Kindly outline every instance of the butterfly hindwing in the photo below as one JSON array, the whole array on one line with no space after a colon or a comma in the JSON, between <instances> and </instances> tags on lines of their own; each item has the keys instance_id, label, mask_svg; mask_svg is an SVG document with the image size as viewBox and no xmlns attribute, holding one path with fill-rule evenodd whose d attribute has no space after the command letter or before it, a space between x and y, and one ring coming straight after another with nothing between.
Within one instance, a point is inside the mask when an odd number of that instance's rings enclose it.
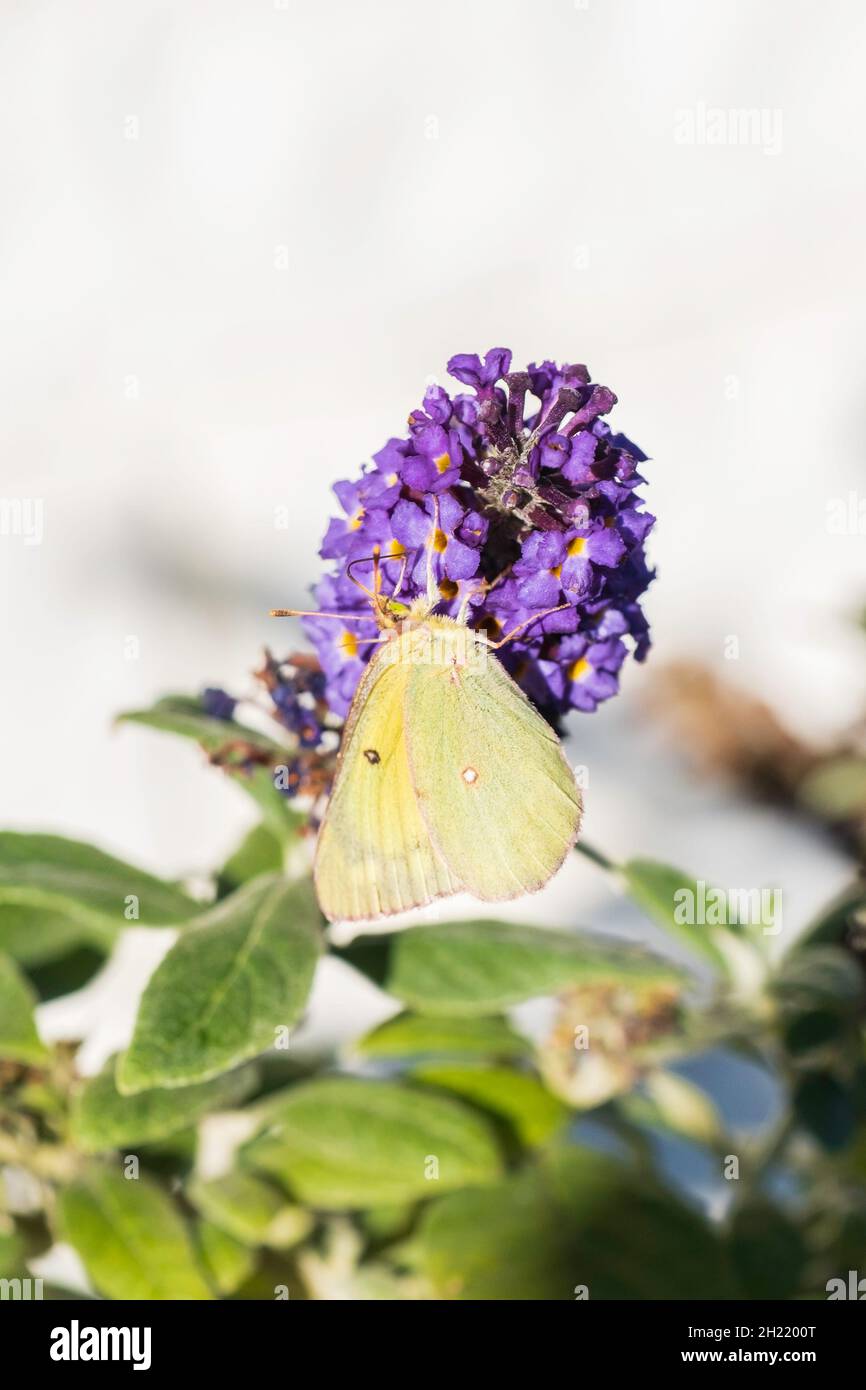
<instances>
[{"instance_id":1,"label":"butterfly hindwing","mask_svg":"<svg viewBox=\"0 0 866 1390\"><path fill-rule=\"evenodd\" d=\"M320 906L329 920L356 920L397 913L459 890L457 884L433 846L412 785L404 733L404 704L411 668L406 662L388 659L380 648L371 660L357 690L344 731L336 778L317 846L315 877Z\"/></svg>"},{"instance_id":2,"label":"butterfly hindwing","mask_svg":"<svg viewBox=\"0 0 866 1390\"><path fill-rule=\"evenodd\" d=\"M581 815L580 795L556 734L526 698L491 651L464 628L432 618L441 659L412 664L405 695L406 735L413 786L432 840L452 874L465 890L485 901L503 900L538 890L556 873L576 839Z\"/></svg>"}]
</instances>

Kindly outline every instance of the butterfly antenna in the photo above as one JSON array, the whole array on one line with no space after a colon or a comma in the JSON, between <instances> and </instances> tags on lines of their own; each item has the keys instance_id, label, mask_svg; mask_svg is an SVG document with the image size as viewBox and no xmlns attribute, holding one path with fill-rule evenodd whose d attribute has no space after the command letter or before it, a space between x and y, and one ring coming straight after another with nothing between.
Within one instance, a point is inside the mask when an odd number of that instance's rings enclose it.
<instances>
[{"instance_id":1,"label":"butterfly antenna","mask_svg":"<svg viewBox=\"0 0 866 1390\"><path fill-rule=\"evenodd\" d=\"M346 566L346 575L349 579L375 606L378 590L372 591L352 574L352 569L358 564L374 563L374 583L378 568L378 548L372 556L358 557Z\"/></svg>"},{"instance_id":2,"label":"butterfly antenna","mask_svg":"<svg viewBox=\"0 0 866 1390\"><path fill-rule=\"evenodd\" d=\"M503 646L515 638L520 633L537 621L558 611L571 607L571 604L561 604L535 614L522 622L512 629L497 641L487 644L494 650Z\"/></svg>"},{"instance_id":3,"label":"butterfly antenna","mask_svg":"<svg viewBox=\"0 0 866 1390\"><path fill-rule=\"evenodd\" d=\"M306 610L284 609L270 609L269 617L304 617L333 619L344 621L367 622L371 621L371 615L367 614L326 612L315 610Z\"/></svg>"}]
</instances>

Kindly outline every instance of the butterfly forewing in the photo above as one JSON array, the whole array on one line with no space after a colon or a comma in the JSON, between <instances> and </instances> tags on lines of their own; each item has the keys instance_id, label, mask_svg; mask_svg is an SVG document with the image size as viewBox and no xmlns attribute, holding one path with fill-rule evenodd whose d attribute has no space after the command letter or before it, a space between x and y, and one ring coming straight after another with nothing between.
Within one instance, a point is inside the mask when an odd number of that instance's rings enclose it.
<instances>
[{"instance_id":1,"label":"butterfly forewing","mask_svg":"<svg viewBox=\"0 0 866 1390\"><path fill-rule=\"evenodd\" d=\"M412 783L433 842L456 880L469 892L491 902L539 890L559 868L578 835L581 810L580 796L556 735L523 694L488 647L466 629L436 618L429 621L437 639L430 646L438 659L412 662L405 696L406 732Z\"/></svg>"}]
</instances>

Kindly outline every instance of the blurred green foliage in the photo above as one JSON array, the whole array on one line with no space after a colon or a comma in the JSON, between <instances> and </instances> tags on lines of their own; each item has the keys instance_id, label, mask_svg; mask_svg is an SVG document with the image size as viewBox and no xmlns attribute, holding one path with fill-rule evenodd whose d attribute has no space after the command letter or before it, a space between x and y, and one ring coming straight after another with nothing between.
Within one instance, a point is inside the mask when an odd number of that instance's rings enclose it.
<instances>
[{"instance_id":1,"label":"blurred green foliage","mask_svg":"<svg viewBox=\"0 0 866 1390\"><path fill-rule=\"evenodd\" d=\"M689 922L677 908L699 883L694 875L640 858L619 865L590 850L593 863L653 921L671 947L655 954L586 933L474 920L396 930L335 947L317 910L307 870L302 821L273 791L265 767L240 761L230 772L261 807L262 820L212 878L209 902L90 847L51 836L0 834L0 1165L13 1180L0 1184L0 1273L20 1277L58 1239L75 1247L94 1293L109 1299L302 1298L406 1299L823 1298L828 1280L866 1265L866 1054L864 1047L866 885L858 879L779 957L771 956L762 922ZM78 1075L75 1040L49 1047L33 1020L38 999L76 989L96 971L129 926L173 926L177 939L144 990L131 1045L93 1078ZM394 1001L394 1016L339 1052L297 1059L292 1042L323 954L381 986ZM708 1056L749 1059L776 1097L773 1122L737 1129L697 1063ZM191 700L174 697L127 719L197 740L213 758L228 735ZM860 772L825 768L809 792L816 803L848 806ZM518 1025L514 1006L546 997L548 1023L530 1038ZM272 756L261 737L239 725L231 730L232 747ZM225 1134L222 1169L212 1172L203 1127ZM671 1144L700 1164L702 1184L686 1180L690 1165L670 1161Z\"/></svg>"}]
</instances>

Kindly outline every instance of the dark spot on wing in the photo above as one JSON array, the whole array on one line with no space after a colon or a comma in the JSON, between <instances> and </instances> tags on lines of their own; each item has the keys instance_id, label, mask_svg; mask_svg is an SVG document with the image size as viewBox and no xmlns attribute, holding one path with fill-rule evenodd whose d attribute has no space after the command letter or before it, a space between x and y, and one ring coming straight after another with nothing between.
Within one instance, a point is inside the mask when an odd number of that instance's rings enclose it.
<instances>
[{"instance_id":1,"label":"dark spot on wing","mask_svg":"<svg viewBox=\"0 0 866 1390\"><path fill-rule=\"evenodd\" d=\"M365 757L371 765L379 764L381 760L378 751L374 749L367 749L363 751Z\"/></svg>"}]
</instances>

